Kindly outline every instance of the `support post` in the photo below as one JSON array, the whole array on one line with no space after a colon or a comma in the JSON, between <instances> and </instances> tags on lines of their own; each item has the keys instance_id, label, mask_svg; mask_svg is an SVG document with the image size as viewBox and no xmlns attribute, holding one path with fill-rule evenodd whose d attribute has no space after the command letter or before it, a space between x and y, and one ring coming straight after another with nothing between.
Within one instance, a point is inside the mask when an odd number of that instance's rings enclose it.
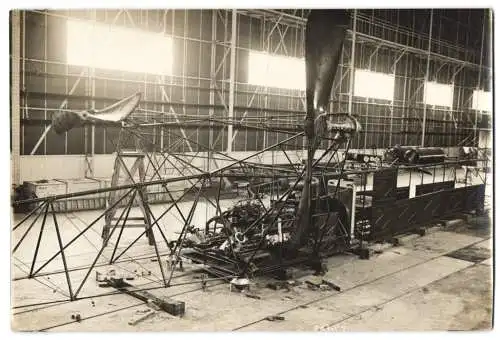
<instances>
[{"instance_id":1,"label":"support post","mask_svg":"<svg viewBox=\"0 0 500 340\"><path fill-rule=\"evenodd\" d=\"M237 10L232 8L232 17L231 34L230 57L230 68L229 91L229 97L228 120L232 122L234 115L234 98L235 86L236 52L237 23ZM232 146L233 126L228 124L227 149L228 153L232 152Z\"/></svg>"},{"instance_id":2,"label":"support post","mask_svg":"<svg viewBox=\"0 0 500 340\"><path fill-rule=\"evenodd\" d=\"M217 9L212 10L211 37L211 48L210 71L210 87L209 102L210 106L209 113L209 117L213 119L214 111L213 106L215 105L216 77L215 67L216 59L216 44L217 22ZM209 137L208 144L210 148L207 151L207 164L206 171L210 171L210 165L211 159L213 155L211 151L213 147L213 123L211 121L209 131Z\"/></svg>"},{"instance_id":3,"label":"support post","mask_svg":"<svg viewBox=\"0 0 500 340\"><path fill-rule=\"evenodd\" d=\"M11 77L11 118L12 122L11 129L11 156L12 164L11 183L15 185L20 184L20 117L21 113L20 108L20 83L21 37L21 22L20 17L21 15L19 10L12 10L10 15L11 27Z\"/></svg>"},{"instance_id":4,"label":"support post","mask_svg":"<svg viewBox=\"0 0 500 340\"><path fill-rule=\"evenodd\" d=\"M433 9L431 9L430 21L429 28L429 37L428 46L427 59L426 72L424 80L424 93L423 97L424 105L423 114L422 129L421 146L424 147L425 143L425 139L426 119L427 108L426 99L426 92L425 85L428 81L429 77L430 61L431 54L432 38L433 25L432 27L433 20Z\"/></svg>"},{"instance_id":5,"label":"support post","mask_svg":"<svg viewBox=\"0 0 500 340\"><path fill-rule=\"evenodd\" d=\"M480 62L477 86L476 88L478 92L480 90L482 71L483 52L484 44L484 35L486 22L484 20L483 23L481 39ZM475 108L474 128L473 133L474 131L474 139L473 146L475 142L476 143L477 133L478 113L478 108ZM478 147L480 143L477 143Z\"/></svg>"},{"instance_id":6,"label":"support post","mask_svg":"<svg viewBox=\"0 0 500 340\"><path fill-rule=\"evenodd\" d=\"M357 11L355 8L354 10L353 24L352 35L351 54L350 69L349 90L349 94L348 113L352 114L353 95L354 87L355 65L355 58L356 36L356 27L357 15Z\"/></svg>"}]
</instances>

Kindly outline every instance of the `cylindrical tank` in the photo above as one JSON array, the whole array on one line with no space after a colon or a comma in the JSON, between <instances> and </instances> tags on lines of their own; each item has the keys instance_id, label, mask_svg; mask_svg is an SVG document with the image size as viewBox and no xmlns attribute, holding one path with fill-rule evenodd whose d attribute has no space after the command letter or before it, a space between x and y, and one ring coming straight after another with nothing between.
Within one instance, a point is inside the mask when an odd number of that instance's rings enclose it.
<instances>
[{"instance_id":1,"label":"cylindrical tank","mask_svg":"<svg viewBox=\"0 0 500 340\"><path fill-rule=\"evenodd\" d=\"M395 146L387 150L384 155L384 159L388 162L392 162L396 161L400 163L409 164L424 164L439 163L444 162L445 158L445 153L442 148L434 147L428 147L400 146Z\"/></svg>"},{"instance_id":2,"label":"cylindrical tank","mask_svg":"<svg viewBox=\"0 0 500 340\"><path fill-rule=\"evenodd\" d=\"M425 164L440 163L444 162L445 158L445 153L442 148L432 147L427 147L425 148L417 148L414 153L412 153L411 158L408 158L408 163L413 164Z\"/></svg>"}]
</instances>

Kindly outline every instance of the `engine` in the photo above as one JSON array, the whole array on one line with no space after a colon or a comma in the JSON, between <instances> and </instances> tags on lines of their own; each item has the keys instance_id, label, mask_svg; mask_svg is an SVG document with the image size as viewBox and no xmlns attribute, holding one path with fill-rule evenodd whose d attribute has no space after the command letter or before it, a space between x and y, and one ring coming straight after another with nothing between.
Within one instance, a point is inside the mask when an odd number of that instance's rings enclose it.
<instances>
[{"instance_id":1,"label":"engine","mask_svg":"<svg viewBox=\"0 0 500 340\"><path fill-rule=\"evenodd\" d=\"M246 254L253 252L257 249L269 249L286 243L290 238L298 204L298 198L292 192L287 199L280 203L272 202L271 213L265 214L269 207L265 207L261 201L256 199L248 199L239 202L229 209L207 221L203 231L199 228L191 227L184 246L204 251L208 250L234 258L242 258Z\"/></svg>"}]
</instances>

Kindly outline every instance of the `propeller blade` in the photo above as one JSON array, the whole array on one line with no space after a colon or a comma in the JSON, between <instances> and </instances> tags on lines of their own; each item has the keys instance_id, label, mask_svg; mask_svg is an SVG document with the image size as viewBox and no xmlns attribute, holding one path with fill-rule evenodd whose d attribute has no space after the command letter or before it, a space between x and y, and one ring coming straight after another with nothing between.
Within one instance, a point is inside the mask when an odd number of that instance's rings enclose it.
<instances>
[{"instance_id":1,"label":"propeller blade","mask_svg":"<svg viewBox=\"0 0 500 340\"><path fill-rule=\"evenodd\" d=\"M142 93L138 92L111 105L103 109L94 111L94 112L84 115L84 118L95 122L103 121L104 122L114 122L118 123L123 121L127 119L137 107L140 101Z\"/></svg>"},{"instance_id":2,"label":"propeller blade","mask_svg":"<svg viewBox=\"0 0 500 340\"><path fill-rule=\"evenodd\" d=\"M318 116L324 113L327 107L334 80L340 60L347 27L351 19L346 10L311 10L306 27L305 55L306 67L306 103L307 111L304 125L308 152L307 157L305 179L297 214L296 229L291 239L290 245L292 250L297 250L302 244L305 236L312 223L311 218L311 197L312 163L316 149L319 145L320 138L317 134L325 130L327 126L323 116L317 120Z\"/></svg>"},{"instance_id":3,"label":"propeller blade","mask_svg":"<svg viewBox=\"0 0 500 340\"><path fill-rule=\"evenodd\" d=\"M340 61L346 30L350 22L350 18L346 10L336 9L328 10L312 10L308 18L306 29L305 55L306 63L306 90L307 112L308 117L320 111L325 111L327 106L333 83Z\"/></svg>"},{"instance_id":4,"label":"propeller blade","mask_svg":"<svg viewBox=\"0 0 500 340\"><path fill-rule=\"evenodd\" d=\"M59 111L54 114L52 121L52 125L56 134L61 134L70 130L73 128L82 126L88 122L98 125L101 123L106 123L106 125L116 123L117 125L126 120L138 106L141 98L141 93L138 92L111 105L100 110L75 112L69 111Z\"/></svg>"}]
</instances>

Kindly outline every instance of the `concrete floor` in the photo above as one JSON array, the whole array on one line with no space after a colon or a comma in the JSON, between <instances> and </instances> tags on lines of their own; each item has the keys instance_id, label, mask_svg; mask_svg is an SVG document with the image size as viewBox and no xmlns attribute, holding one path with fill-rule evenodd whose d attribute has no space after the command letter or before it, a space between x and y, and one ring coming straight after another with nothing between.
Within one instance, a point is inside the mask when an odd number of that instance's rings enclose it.
<instances>
[{"instance_id":1,"label":"concrete floor","mask_svg":"<svg viewBox=\"0 0 500 340\"><path fill-rule=\"evenodd\" d=\"M138 300L125 295L107 296L39 307L13 308L12 326L14 330L86 331L223 331L235 330L248 331L345 331L404 330L459 330L490 329L492 313L492 285L491 238L485 236L483 230L477 233L469 226L460 225L451 230L433 228L423 237L411 235L402 238L402 246L384 248L368 260L361 260L352 255L339 255L328 260L329 270L324 277L341 287L342 291L313 291L301 284L290 291L276 291L266 288L262 279L253 281L252 292L261 296L261 300L251 299L240 293L230 292L227 283L213 281L207 291L200 290L199 283L152 290L154 294L174 297L186 303L186 315L180 318L161 312L135 326L128 325L129 320L147 307ZM63 298L60 294L33 280L13 281L13 306L17 306ZM483 260L468 261L446 255L470 245L482 251ZM129 261L119 265L129 270L145 267L152 270L154 275L160 277L157 264L148 259L134 263ZM113 288L98 288L92 275L81 296L111 292ZM41 281L64 286L64 275L46 275ZM144 277L135 279L134 285L159 286L157 282L148 282ZM186 276L173 280L177 284L193 280L187 264ZM284 321L267 321L264 317L278 314L284 317ZM82 321L78 323L70 319L72 313L81 313ZM81 280L84 270L80 274L74 281ZM305 280L307 276L298 279Z\"/></svg>"},{"instance_id":2,"label":"concrete floor","mask_svg":"<svg viewBox=\"0 0 500 340\"><path fill-rule=\"evenodd\" d=\"M87 298L97 294L114 293L114 288L99 288L95 279L95 269L105 273L110 267L106 265L113 247L107 247L80 293L78 301L39 305L33 304L68 299L65 273L53 273L64 268L59 256L42 271L47 274L36 279L22 279L28 273L38 235L36 226L28 235L12 260L12 329L19 331L49 330L53 331L293 331L459 330L490 329L492 316L492 243L489 218L481 217L468 222L449 227L430 227L424 237L409 235L401 238L401 244L396 247L376 244L371 246L374 251L369 260L362 260L351 254L338 255L327 260L328 271L324 277L341 287L342 291L311 290L303 283L288 291L275 291L265 287L266 280L260 277L252 281L251 292L260 296L260 300L249 298L243 294L229 291L229 284L223 281L212 281L204 292L195 277L196 265L186 264L184 272L175 271L171 288L161 288L161 274L157 262L151 261L155 250L142 238L113 268L136 277L132 285L144 288L154 288L149 291L157 296L168 296L186 302L186 314L181 318L160 312L132 327L127 322L148 308L143 302L124 294ZM65 251L69 268L88 265L94 258L100 245L101 221ZM97 216L98 212L56 214L63 238L65 243ZM59 250L52 217L48 216L36 267ZM171 212L160 223L168 238L176 237L179 226L178 212ZM200 224L215 212L201 201L195 215L195 224ZM124 249L141 231L134 229L125 231L119 249ZM88 270L71 271L72 290L77 288ZM309 271L297 273L296 281L303 282L311 275ZM13 232L13 245L17 242L27 226ZM271 315L282 315L285 321L269 321L264 318ZM154 215L158 216L163 209L161 205L152 206ZM191 203L181 203L181 210L187 215ZM72 321L71 314L79 313L82 318L81 322ZM159 242L160 253L167 251L164 242ZM224 200L222 206L230 206L234 201Z\"/></svg>"}]
</instances>

